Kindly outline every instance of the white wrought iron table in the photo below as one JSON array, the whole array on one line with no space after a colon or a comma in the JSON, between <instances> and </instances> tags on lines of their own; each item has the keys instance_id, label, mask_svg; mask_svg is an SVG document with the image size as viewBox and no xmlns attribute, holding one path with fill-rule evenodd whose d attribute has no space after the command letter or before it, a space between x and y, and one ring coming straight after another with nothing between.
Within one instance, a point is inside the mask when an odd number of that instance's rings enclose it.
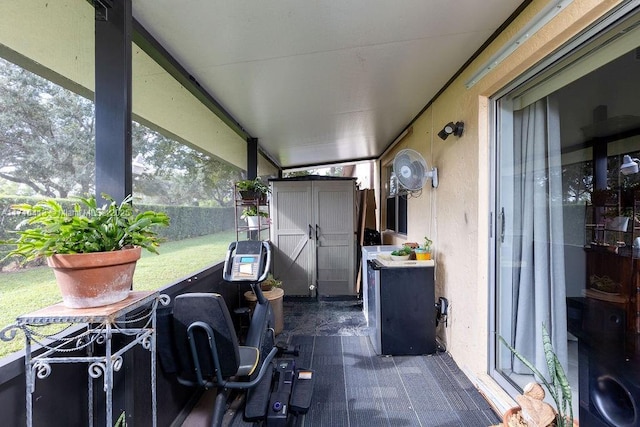
<instances>
[{"instance_id":1,"label":"white wrought iron table","mask_svg":"<svg viewBox=\"0 0 640 427\"><path fill-rule=\"evenodd\" d=\"M26 419L28 427L32 427L33 419L33 395L36 379L43 379L51 375L51 364L74 363L88 363L88 426L93 427L93 380L103 376L106 410L106 426L113 426L112 404L114 372L119 371L123 364L123 354L138 345L150 351L151 379L152 425L157 426L156 379L156 311L158 303L165 305L169 303L169 297L156 291L136 291L120 302L100 307L81 309L68 308L60 303L18 317L15 324L9 326L0 331L0 340L11 341L19 330L25 334ZM58 331L53 335L45 333L44 327L56 324L65 326L63 331ZM104 345L104 354L94 354L95 345ZM124 336L123 342L114 346L113 341L114 336ZM79 350L86 350L86 356L67 356ZM43 347L43 351L34 353L33 343ZM68 329L74 330L68 335Z\"/></svg>"}]
</instances>

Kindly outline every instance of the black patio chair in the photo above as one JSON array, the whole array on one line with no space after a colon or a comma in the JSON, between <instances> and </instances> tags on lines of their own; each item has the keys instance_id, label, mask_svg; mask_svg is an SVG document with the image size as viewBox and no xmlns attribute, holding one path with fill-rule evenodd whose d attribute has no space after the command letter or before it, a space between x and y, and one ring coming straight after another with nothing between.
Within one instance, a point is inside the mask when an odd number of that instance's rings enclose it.
<instances>
[{"instance_id":1,"label":"black patio chair","mask_svg":"<svg viewBox=\"0 0 640 427\"><path fill-rule=\"evenodd\" d=\"M278 351L275 347L260 361L260 348L239 345L232 320L225 302L221 295L213 293L189 293L176 296L173 311L173 326L178 362L178 380L181 384L209 389L214 387L219 388L213 411L212 425L217 426L221 424L230 390L235 389L249 390L258 385L265 375L272 372L271 361Z\"/></svg>"}]
</instances>

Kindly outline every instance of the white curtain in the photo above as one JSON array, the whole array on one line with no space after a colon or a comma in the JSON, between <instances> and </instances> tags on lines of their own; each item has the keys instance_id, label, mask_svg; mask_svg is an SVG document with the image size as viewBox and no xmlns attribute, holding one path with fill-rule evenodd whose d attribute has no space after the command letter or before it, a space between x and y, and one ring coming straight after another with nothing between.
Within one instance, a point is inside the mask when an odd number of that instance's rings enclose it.
<instances>
[{"instance_id":1,"label":"white curtain","mask_svg":"<svg viewBox=\"0 0 640 427\"><path fill-rule=\"evenodd\" d=\"M567 367L567 340L562 191L562 172L560 142L560 127L557 106L552 97L547 97L515 112L513 118L514 139L513 156L514 173L513 192L513 229L519 236L512 241L512 260L519 268L512 268L513 306L512 342L517 350L544 372L546 366L542 344L542 328L543 322L551 333L552 343L563 366ZM531 372L515 359L513 365L514 372L526 374Z\"/></svg>"}]
</instances>

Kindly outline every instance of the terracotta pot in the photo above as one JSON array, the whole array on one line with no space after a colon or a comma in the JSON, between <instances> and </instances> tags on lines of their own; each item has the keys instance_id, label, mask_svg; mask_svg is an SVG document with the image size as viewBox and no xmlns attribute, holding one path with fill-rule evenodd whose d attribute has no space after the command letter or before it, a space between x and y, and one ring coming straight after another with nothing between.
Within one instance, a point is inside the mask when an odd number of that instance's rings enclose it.
<instances>
[{"instance_id":1,"label":"terracotta pot","mask_svg":"<svg viewBox=\"0 0 640 427\"><path fill-rule=\"evenodd\" d=\"M510 408L504 413L503 418L503 426L506 427L510 427L509 423L511 419L514 415L519 413L521 409L520 407L513 407L511 408Z\"/></svg>"},{"instance_id":2,"label":"terracotta pot","mask_svg":"<svg viewBox=\"0 0 640 427\"><path fill-rule=\"evenodd\" d=\"M60 254L51 256L47 260L48 265L54 269L55 276L63 298L63 304L70 308L83 308L96 307L111 304L125 299L128 295L131 288L133 275L137 261L141 255L141 247L116 251L78 254Z\"/></svg>"},{"instance_id":3,"label":"terracotta pot","mask_svg":"<svg viewBox=\"0 0 640 427\"><path fill-rule=\"evenodd\" d=\"M503 418L503 426L506 427L510 427L509 422L512 417L517 414L521 411L521 409L518 405L518 407L514 407L510 408L504 413ZM579 425L578 421L574 419L573 422L574 427L579 427Z\"/></svg>"}]
</instances>

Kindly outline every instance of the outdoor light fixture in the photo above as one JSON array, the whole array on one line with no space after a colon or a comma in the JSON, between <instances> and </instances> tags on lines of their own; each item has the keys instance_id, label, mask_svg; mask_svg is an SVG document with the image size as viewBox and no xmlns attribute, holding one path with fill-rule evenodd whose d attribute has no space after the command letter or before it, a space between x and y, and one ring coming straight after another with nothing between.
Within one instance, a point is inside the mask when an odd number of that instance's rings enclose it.
<instances>
[{"instance_id":1,"label":"outdoor light fixture","mask_svg":"<svg viewBox=\"0 0 640 427\"><path fill-rule=\"evenodd\" d=\"M639 172L639 167L640 159L632 158L628 155L623 155L623 162L620 168L620 172L624 175L628 175L635 174Z\"/></svg>"},{"instance_id":2,"label":"outdoor light fixture","mask_svg":"<svg viewBox=\"0 0 640 427\"><path fill-rule=\"evenodd\" d=\"M450 122L444 126L444 128L437 134L442 140L446 140L449 135L452 134L459 137L462 135L464 128L464 123L459 121L454 124L453 122Z\"/></svg>"}]
</instances>

